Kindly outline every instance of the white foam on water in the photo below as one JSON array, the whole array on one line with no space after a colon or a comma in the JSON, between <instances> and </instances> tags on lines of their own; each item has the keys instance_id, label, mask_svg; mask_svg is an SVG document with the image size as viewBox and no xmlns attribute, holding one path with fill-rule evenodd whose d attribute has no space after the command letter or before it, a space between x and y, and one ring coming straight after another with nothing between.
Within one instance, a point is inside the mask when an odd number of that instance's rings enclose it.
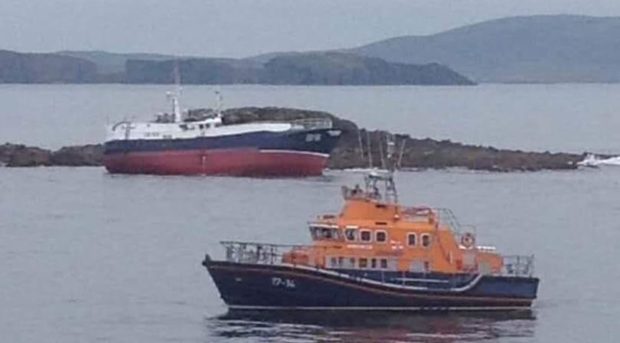
<instances>
[{"instance_id":1,"label":"white foam on water","mask_svg":"<svg viewBox=\"0 0 620 343\"><path fill-rule=\"evenodd\" d=\"M593 167L604 166L620 166L620 156L617 156L609 158L601 158L593 154L588 154L583 161L579 162L578 165L583 166Z\"/></svg>"}]
</instances>

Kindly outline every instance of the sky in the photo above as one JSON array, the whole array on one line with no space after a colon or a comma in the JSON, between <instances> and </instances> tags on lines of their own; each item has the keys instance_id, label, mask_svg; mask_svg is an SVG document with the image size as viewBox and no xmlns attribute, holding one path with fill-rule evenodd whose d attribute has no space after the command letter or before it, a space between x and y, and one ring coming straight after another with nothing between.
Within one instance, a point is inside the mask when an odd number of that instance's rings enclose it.
<instances>
[{"instance_id":1,"label":"sky","mask_svg":"<svg viewBox=\"0 0 620 343\"><path fill-rule=\"evenodd\" d=\"M182 55L224 57L245 57L273 51L304 51L354 47L382 39L406 35L423 35L490 19L519 15L554 14L578 14L600 16L620 16L620 0L0 0L0 48L25 52L46 52L62 50L104 50L116 52L149 52Z\"/></svg>"}]
</instances>

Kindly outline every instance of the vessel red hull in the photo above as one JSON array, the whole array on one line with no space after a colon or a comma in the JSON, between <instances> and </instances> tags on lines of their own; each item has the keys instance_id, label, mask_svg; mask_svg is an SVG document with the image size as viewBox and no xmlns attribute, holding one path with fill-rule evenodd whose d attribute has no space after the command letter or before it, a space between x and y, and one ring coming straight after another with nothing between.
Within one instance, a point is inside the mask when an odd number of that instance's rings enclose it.
<instances>
[{"instance_id":1,"label":"vessel red hull","mask_svg":"<svg viewBox=\"0 0 620 343\"><path fill-rule=\"evenodd\" d=\"M135 152L104 155L104 164L109 173L138 174L181 175L219 175L242 176L288 176L292 177L303 176L317 176L322 174L327 162L328 155L310 152L275 150L240 149L219 149L215 150L164 151L150 152Z\"/></svg>"}]
</instances>

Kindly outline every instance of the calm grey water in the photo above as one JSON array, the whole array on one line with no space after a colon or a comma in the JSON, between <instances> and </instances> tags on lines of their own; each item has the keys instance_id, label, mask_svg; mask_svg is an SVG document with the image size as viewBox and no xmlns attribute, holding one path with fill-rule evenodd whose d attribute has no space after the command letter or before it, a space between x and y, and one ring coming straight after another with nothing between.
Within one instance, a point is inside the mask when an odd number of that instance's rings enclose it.
<instances>
[{"instance_id":1,"label":"calm grey water","mask_svg":"<svg viewBox=\"0 0 620 343\"><path fill-rule=\"evenodd\" d=\"M353 172L328 172L325 177L305 179L264 179L188 177L111 176L99 168L58 168L0 169L0 336L2 342L314 342L318 341L355 342L615 342L620 334L620 269L617 265L620 233L620 167L576 171L502 174L461 171L431 171L399 173L397 178L402 202L452 208L464 223L476 225L481 244L494 244L504 253L536 254L536 272L542 279L539 298L532 313L513 315L428 315L402 314L357 316L336 314L264 316L230 316L200 262L206 252L221 255L220 240L254 240L281 243L305 243L309 240L305 224L318 213L337 211L341 204L340 185L358 183L362 176ZM0 98L11 111L1 111L0 140L20 141L55 146L98 136L105 112L75 113L75 108L115 108L119 114L158 108L147 101L157 102L162 88L106 86L1 86ZM463 90L387 87L376 90L381 101L394 98L394 103L375 104L376 109L430 102L403 94L422 92L442 101L436 106L467 112L458 103L468 96L450 94L465 92L478 99L478 109L484 109L483 97L508 92L521 94L518 108L534 107L542 96L537 91L549 88L551 93L563 93L571 104L570 93L599 97L585 101L595 109L613 105L612 86L487 86ZM372 93L373 88L310 88L233 87L225 93L254 94L248 102L269 104L269 98L315 108L339 107L352 118L357 115L369 125L392 125L387 110L382 112L383 123L361 109L360 100ZM603 126L599 119L575 123L555 113L522 114L547 125L555 119L560 127L580 127L581 135L552 131L539 143L517 126L504 129L503 141L512 146L558 146L564 149L586 150L585 146L618 152L618 137L601 137L618 130L612 126L616 116ZM494 134L469 135L461 124L474 125L463 119L452 121L436 113L436 126L427 123L424 130L442 130L446 136L470 135L471 140L495 144ZM413 124L406 126L404 111L394 117L401 129L413 132L423 129ZM497 129L504 126L500 120L488 122L470 112L473 122ZM210 88L198 87L187 90L195 101ZM351 92L351 97L323 102L338 93ZM519 110L508 107L502 114L516 116ZM523 120L507 116L509 123ZM600 129L600 135L585 135Z\"/></svg>"}]
</instances>

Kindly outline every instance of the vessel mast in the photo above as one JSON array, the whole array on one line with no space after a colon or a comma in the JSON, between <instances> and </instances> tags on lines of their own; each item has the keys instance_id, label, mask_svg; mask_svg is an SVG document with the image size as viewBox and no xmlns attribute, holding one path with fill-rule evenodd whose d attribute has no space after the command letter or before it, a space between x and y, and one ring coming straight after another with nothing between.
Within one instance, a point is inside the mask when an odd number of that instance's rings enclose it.
<instances>
[{"instance_id":1,"label":"vessel mast","mask_svg":"<svg viewBox=\"0 0 620 343\"><path fill-rule=\"evenodd\" d=\"M221 113L223 105L223 97L221 92L219 88L215 90L216 100L216 118L220 118L222 117L222 113Z\"/></svg>"},{"instance_id":2,"label":"vessel mast","mask_svg":"<svg viewBox=\"0 0 620 343\"><path fill-rule=\"evenodd\" d=\"M179 69L179 65L177 60L175 60L174 68L174 72L175 90L173 95L171 96L173 109L174 118L174 122L178 123L182 122L182 115L180 107L179 101L181 90L180 82L181 84Z\"/></svg>"}]
</instances>

